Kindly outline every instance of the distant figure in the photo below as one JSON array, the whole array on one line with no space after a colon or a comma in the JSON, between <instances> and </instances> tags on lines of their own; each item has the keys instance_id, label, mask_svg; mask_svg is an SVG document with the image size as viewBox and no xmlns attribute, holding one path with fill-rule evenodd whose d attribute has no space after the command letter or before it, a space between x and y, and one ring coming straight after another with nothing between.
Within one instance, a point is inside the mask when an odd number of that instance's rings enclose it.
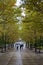
<instances>
[{"instance_id":1,"label":"distant figure","mask_svg":"<svg viewBox=\"0 0 43 65\"><path fill-rule=\"evenodd\" d=\"M23 44L20 45L20 50L23 49Z\"/></svg>"},{"instance_id":2,"label":"distant figure","mask_svg":"<svg viewBox=\"0 0 43 65\"><path fill-rule=\"evenodd\" d=\"M18 47L17 45L17 49L18 51Z\"/></svg>"}]
</instances>

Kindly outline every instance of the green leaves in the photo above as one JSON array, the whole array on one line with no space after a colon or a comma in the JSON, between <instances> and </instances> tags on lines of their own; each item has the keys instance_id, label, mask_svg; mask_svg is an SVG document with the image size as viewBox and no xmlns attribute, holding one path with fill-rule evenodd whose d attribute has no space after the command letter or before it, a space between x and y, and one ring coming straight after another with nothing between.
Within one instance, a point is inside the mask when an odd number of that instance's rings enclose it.
<instances>
[{"instance_id":1,"label":"green leaves","mask_svg":"<svg viewBox=\"0 0 43 65\"><path fill-rule=\"evenodd\" d=\"M7 42L8 40L11 44L12 41L16 41L15 40L17 37L17 30L16 32L17 29L15 25L15 18L18 17L13 14L18 14L17 11L18 10L20 12L18 9L16 10L17 9L12 7L15 6L15 0L0 0L0 32L1 30L0 35L1 39L0 40L2 39L3 43L0 42L1 44L5 44L4 43L5 40ZM16 11L17 12L14 11L15 9ZM2 37L3 35L3 39ZM14 16L15 16L15 17L14 18ZM16 30L15 31L15 29L16 29ZM16 33L16 34L15 35L15 33ZM11 41L11 42L10 42L10 41Z\"/></svg>"},{"instance_id":2,"label":"green leaves","mask_svg":"<svg viewBox=\"0 0 43 65\"><path fill-rule=\"evenodd\" d=\"M43 1L41 0L24 0L25 4L24 5L26 8L31 10L36 11L43 13Z\"/></svg>"},{"instance_id":3,"label":"green leaves","mask_svg":"<svg viewBox=\"0 0 43 65\"><path fill-rule=\"evenodd\" d=\"M23 40L30 41L34 42L34 38L35 36L38 38L39 38L40 35L43 35L43 3L42 0L24 0L24 5L20 6L20 7L15 6L15 3L16 1L15 0L0 0L0 30L1 32L0 32L0 36L2 36L2 33L4 35L5 34L5 36L3 38L6 37L6 41L12 42L12 41L15 41L18 40L19 37L21 37ZM23 13L23 9L26 9L24 11L25 12L25 16L23 16L21 15ZM22 26L22 29L20 30L18 28ZM17 24L20 21L21 22L22 21L22 23L19 24ZM21 11L21 8L23 8ZM16 18L19 17L19 19ZM20 20L19 20L20 19ZM42 34L41 33L42 33ZM2 38L2 37L1 38Z\"/></svg>"}]
</instances>

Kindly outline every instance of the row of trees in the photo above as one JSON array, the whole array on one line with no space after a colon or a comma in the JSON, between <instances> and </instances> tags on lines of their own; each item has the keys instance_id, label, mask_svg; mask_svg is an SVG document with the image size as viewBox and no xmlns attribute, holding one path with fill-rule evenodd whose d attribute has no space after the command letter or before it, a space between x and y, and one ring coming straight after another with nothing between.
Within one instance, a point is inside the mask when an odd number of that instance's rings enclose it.
<instances>
[{"instance_id":1,"label":"row of trees","mask_svg":"<svg viewBox=\"0 0 43 65\"><path fill-rule=\"evenodd\" d=\"M37 51L37 47L40 51L40 49L43 44L43 0L22 0L23 2L23 4L18 7L15 5L16 1L17 0L0 0L0 47L4 48L3 47L5 48L5 52L6 50L6 44L10 44L15 42L15 41L19 39L19 37L26 41L27 42L31 44L29 45L34 45L35 47L35 51ZM23 10L20 9L23 8L25 9L24 13L25 11L25 16L20 15L23 13ZM19 23L17 22L21 20L23 22L20 24L16 24ZM22 29L20 30L18 29L20 25L21 27L22 25ZM19 16L19 19L18 18Z\"/></svg>"},{"instance_id":2,"label":"row of trees","mask_svg":"<svg viewBox=\"0 0 43 65\"><path fill-rule=\"evenodd\" d=\"M18 26L16 26L17 21L18 23L17 16L20 16L19 12L20 14L21 12L20 8L19 8L15 6L16 0L0 0L0 47L2 50L3 53L3 48L4 48L6 52L6 45L7 43L9 48L9 45L13 43L17 40L18 40Z\"/></svg>"},{"instance_id":3,"label":"row of trees","mask_svg":"<svg viewBox=\"0 0 43 65\"><path fill-rule=\"evenodd\" d=\"M40 52L41 47L43 47L43 1L42 0L24 0L24 3L23 6L25 9L26 16L24 17L24 19L23 19L23 25L24 25L24 28L23 28L22 35L21 35L24 40L26 40L28 43L30 43L30 47L31 45L34 45L35 48L35 52L37 51L38 48L40 53ZM23 36L22 36L23 35Z\"/></svg>"}]
</instances>

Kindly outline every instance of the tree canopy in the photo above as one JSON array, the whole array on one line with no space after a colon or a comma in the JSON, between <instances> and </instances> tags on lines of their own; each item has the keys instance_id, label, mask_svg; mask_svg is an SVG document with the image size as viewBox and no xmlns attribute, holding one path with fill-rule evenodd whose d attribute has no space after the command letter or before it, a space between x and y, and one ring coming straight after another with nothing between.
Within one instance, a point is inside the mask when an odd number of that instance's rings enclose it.
<instances>
[{"instance_id":1,"label":"tree canopy","mask_svg":"<svg viewBox=\"0 0 43 65\"><path fill-rule=\"evenodd\" d=\"M21 0L24 2L18 7L15 5L16 1L17 0L0 0L0 40L3 40L3 39L7 41L7 42L11 42L10 43L17 41L20 37L21 38L27 42L33 42L34 43L36 39L39 40L41 35L41 38L43 38L43 0ZM23 14L23 15L22 16L22 14ZM25 16L24 17L24 15L25 15ZM2 39L1 39L1 38L2 38Z\"/></svg>"}]
</instances>

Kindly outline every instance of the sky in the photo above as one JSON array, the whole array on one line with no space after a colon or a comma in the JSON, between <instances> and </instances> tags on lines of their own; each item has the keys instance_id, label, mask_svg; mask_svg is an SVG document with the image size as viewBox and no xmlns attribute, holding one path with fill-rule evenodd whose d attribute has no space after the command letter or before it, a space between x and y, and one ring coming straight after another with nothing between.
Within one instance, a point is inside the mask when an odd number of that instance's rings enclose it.
<instances>
[{"instance_id":1,"label":"sky","mask_svg":"<svg viewBox=\"0 0 43 65\"><path fill-rule=\"evenodd\" d=\"M23 2L21 0L17 0L16 4L15 4L18 8ZM25 8L21 7L21 11L22 11L21 15L24 16L25 16ZM21 17L17 17L17 19L20 21L16 24L21 24L22 22L22 18ZM21 27L18 28L21 29Z\"/></svg>"},{"instance_id":2,"label":"sky","mask_svg":"<svg viewBox=\"0 0 43 65\"><path fill-rule=\"evenodd\" d=\"M16 5L17 6L19 7L23 2L21 0L17 0Z\"/></svg>"},{"instance_id":3,"label":"sky","mask_svg":"<svg viewBox=\"0 0 43 65\"><path fill-rule=\"evenodd\" d=\"M23 1L19 0L17 0L16 4L14 4L18 7L23 3L25 3ZM23 8L21 8L22 12L21 15L24 16L25 16L25 12Z\"/></svg>"}]
</instances>

